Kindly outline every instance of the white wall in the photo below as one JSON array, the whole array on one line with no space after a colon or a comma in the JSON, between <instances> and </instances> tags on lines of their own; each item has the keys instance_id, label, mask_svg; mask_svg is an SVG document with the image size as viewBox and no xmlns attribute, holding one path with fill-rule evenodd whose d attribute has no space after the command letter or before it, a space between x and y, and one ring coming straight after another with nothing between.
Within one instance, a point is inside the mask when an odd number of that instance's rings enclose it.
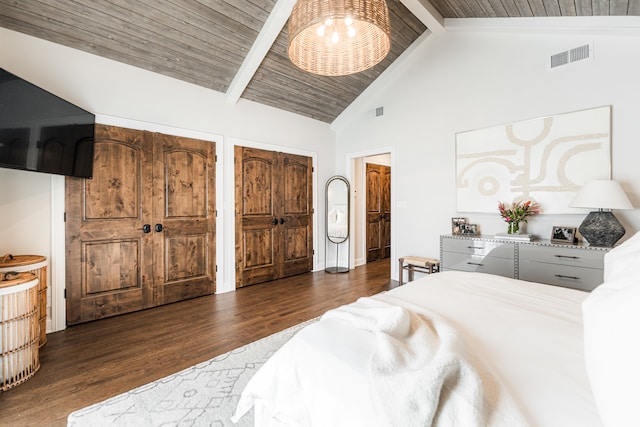
<instances>
[{"instance_id":1,"label":"white wall","mask_svg":"<svg viewBox=\"0 0 640 427\"><path fill-rule=\"evenodd\" d=\"M222 170L232 168L233 144L238 142L250 145L313 155L315 160L316 201L324 201L324 183L334 172L334 135L328 124L241 99L236 105L226 104L224 94L18 33L0 28L0 67L17 75L97 115L97 121L181 135L200 135L205 139L216 141L218 155L218 178L225 181L221 187L224 194L218 194L218 208L223 214L218 219L218 234L223 247L217 251L220 255L233 253L233 194L232 171ZM64 240L63 224L55 218L61 217L64 204L64 190L60 195L61 178L44 174L0 169L0 253L35 253L46 256L55 264L64 266ZM324 260L324 221L315 221L316 269L324 267L318 263ZM233 290L233 264L219 265L218 291ZM49 280L55 296L64 290L64 271ZM52 329L59 329L65 325L57 322Z\"/></svg>"},{"instance_id":2,"label":"white wall","mask_svg":"<svg viewBox=\"0 0 640 427\"><path fill-rule=\"evenodd\" d=\"M640 207L640 169L636 163L639 157L640 107L636 94L640 93L640 37L637 31L610 32L598 31L587 32L555 31L547 27L544 31L486 31L461 24L443 35L423 37L409 58L378 83L379 91L365 94L334 122L337 141L336 159L347 158L354 152L390 146L395 148L395 168L393 174L395 182L394 207L396 254L400 256L410 254L439 258L439 236L450 232L450 217L463 216L480 225L481 232L489 235L507 230L499 215L456 212L455 185L455 134L461 131L612 104L612 176L621 183L635 206ZM590 42L594 42L595 60L575 63L549 71L546 64L551 55ZM527 231L545 238L549 238L552 225L578 226L585 215L541 215L529 221ZM640 228L640 210L618 211L616 215L627 229L627 237ZM384 115L376 118L370 111L384 106ZM350 167L346 164L338 162L338 174ZM397 263L392 263L395 278Z\"/></svg>"}]
</instances>

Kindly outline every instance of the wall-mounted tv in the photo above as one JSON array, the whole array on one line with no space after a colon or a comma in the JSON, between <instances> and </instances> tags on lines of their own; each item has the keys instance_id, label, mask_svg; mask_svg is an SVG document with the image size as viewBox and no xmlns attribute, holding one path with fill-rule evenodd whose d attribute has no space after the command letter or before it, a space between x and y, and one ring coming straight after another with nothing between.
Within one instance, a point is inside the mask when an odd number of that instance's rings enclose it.
<instances>
[{"instance_id":1,"label":"wall-mounted tv","mask_svg":"<svg viewBox=\"0 0 640 427\"><path fill-rule=\"evenodd\" d=\"M88 112L0 68L0 167L26 170L86 178L92 178L95 115Z\"/></svg>"}]
</instances>

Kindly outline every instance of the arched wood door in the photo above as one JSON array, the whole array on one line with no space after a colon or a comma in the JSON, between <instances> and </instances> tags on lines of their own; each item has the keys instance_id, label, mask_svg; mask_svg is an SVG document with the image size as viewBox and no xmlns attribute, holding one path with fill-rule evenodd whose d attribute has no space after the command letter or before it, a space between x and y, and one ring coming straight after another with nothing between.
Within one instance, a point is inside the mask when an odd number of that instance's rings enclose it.
<instances>
[{"instance_id":1,"label":"arched wood door","mask_svg":"<svg viewBox=\"0 0 640 427\"><path fill-rule=\"evenodd\" d=\"M215 292L215 144L211 142L96 124L93 179L66 178L66 226L67 324L74 324L139 310L179 300Z\"/></svg>"},{"instance_id":2,"label":"arched wood door","mask_svg":"<svg viewBox=\"0 0 640 427\"><path fill-rule=\"evenodd\" d=\"M367 163L366 168L366 214L367 220L366 231L367 253L367 262L370 262L390 257L391 249L391 168L387 166Z\"/></svg>"},{"instance_id":3,"label":"arched wood door","mask_svg":"<svg viewBox=\"0 0 640 427\"><path fill-rule=\"evenodd\" d=\"M236 286L240 287L264 282L307 272L312 269L313 255L312 226L312 158L290 154L237 146L235 150L236 245Z\"/></svg>"}]
</instances>

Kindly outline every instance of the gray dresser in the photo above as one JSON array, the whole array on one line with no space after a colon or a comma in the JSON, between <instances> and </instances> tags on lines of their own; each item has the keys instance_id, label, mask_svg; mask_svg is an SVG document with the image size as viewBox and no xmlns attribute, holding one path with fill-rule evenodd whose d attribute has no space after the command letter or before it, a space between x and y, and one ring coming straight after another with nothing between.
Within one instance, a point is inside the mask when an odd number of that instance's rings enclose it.
<instances>
[{"instance_id":1,"label":"gray dresser","mask_svg":"<svg viewBox=\"0 0 640 427\"><path fill-rule=\"evenodd\" d=\"M449 270L483 272L524 280L590 291L603 282L604 256L610 248L592 247L585 245L554 244L548 241L521 242L478 236L473 237L452 235L442 235L440 241L440 251L441 271Z\"/></svg>"}]
</instances>

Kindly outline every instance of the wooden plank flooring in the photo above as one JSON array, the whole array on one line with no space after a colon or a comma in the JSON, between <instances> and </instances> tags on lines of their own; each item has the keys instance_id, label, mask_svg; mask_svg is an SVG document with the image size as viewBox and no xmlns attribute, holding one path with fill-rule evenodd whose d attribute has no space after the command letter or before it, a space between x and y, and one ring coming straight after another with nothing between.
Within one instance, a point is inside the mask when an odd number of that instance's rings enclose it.
<instances>
[{"instance_id":1,"label":"wooden plank flooring","mask_svg":"<svg viewBox=\"0 0 640 427\"><path fill-rule=\"evenodd\" d=\"M68 413L178 371L233 349L317 316L332 308L355 301L359 297L372 295L396 286L398 282L390 280L390 260L386 259L359 267L346 274L311 273L239 289L235 292L203 297L139 312L70 327L63 331L49 334L47 343L41 350L41 367L34 377L22 384L0 394L0 426L65 426Z\"/></svg>"}]
</instances>

